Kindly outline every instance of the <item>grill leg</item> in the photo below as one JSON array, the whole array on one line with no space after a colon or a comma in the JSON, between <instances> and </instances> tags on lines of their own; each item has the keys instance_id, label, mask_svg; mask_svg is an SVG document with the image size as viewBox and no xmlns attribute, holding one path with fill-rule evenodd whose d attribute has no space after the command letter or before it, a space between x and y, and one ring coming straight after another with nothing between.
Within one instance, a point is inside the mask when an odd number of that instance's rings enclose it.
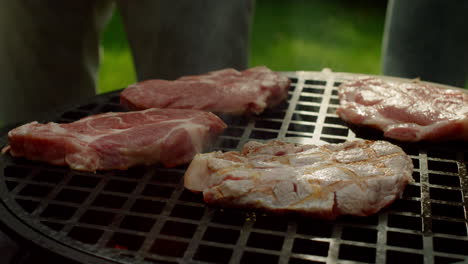
<instances>
[{"instance_id":1,"label":"grill leg","mask_svg":"<svg viewBox=\"0 0 468 264\"><path fill-rule=\"evenodd\" d=\"M0 232L0 262L6 264L11 263L16 254L18 250L18 246L7 236L1 231Z\"/></svg>"}]
</instances>

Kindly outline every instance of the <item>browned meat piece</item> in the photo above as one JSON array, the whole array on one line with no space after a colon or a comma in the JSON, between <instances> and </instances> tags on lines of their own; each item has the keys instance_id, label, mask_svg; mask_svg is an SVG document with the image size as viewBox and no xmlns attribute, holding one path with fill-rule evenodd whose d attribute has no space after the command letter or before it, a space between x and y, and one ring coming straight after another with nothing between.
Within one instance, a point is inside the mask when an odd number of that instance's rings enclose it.
<instances>
[{"instance_id":1,"label":"browned meat piece","mask_svg":"<svg viewBox=\"0 0 468 264\"><path fill-rule=\"evenodd\" d=\"M224 206L255 208L278 212L298 212L326 218L334 218L340 215L366 216L377 212L401 196L406 185L413 180L412 175L413 167L411 159L397 146L384 141L370 141L359 140L340 144L330 144L321 146L309 145L298 145L277 141L273 141L265 144L252 141L244 145L242 152L215 152L196 155L185 174L185 187L195 192L203 192L205 202Z\"/></svg>"}]
</instances>

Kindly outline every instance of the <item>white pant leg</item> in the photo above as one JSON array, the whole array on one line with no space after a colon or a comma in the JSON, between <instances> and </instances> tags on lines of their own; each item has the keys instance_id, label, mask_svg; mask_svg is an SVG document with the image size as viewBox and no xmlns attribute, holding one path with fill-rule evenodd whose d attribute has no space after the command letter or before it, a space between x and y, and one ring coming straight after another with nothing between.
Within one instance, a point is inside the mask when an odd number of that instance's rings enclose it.
<instances>
[{"instance_id":1,"label":"white pant leg","mask_svg":"<svg viewBox=\"0 0 468 264\"><path fill-rule=\"evenodd\" d=\"M383 73L388 75L411 78L419 77L424 80L459 86L464 86L468 71L468 21L466 17L468 10L468 1L458 0L390 0L388 5L382 53Z\"/></svg>"},{"instance_id":2,"label":"white pant leg","mask_svg":"<svg viewBox=\"0 0 468 264\"><path fill-rule=\"evenodd\" d=\"M111 17L112 3L106 0L86 0L74 1L52 0L0 0L0 123L7 124L35 119L38 113L48 111L56 107L68 104L95 94L95 87L99 57L99 34L103 27L106 19Z\"/></svg>"},{"instance_id":3,"label":"white pant leg","mask_svg":"<svg viewBox=\"0 0 468 264\"><path fill-rule=\"evenodd\" d=\"M203 73L209 71L229 67L240 69L246 68L248 61L250 26L254 7L254 0L173 0L169 1L161 0L150 0L128 1L118 0L117 5L122 15L127 35L133 56L138 79L142 80L154 78L173 79L183 75Z\"/></svg>"}]
</instances>

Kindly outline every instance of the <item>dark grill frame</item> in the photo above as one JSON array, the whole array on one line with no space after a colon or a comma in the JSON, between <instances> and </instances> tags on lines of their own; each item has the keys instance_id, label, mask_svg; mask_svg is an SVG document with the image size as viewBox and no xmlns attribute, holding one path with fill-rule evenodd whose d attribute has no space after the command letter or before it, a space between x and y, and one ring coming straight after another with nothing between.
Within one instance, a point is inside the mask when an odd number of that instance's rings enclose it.
<instances>
[{"instance_id":1,"label":"dark grill frame","mask_svg":"<svg viewBox=\"0 0 468 264\"><path fill-rule=\"evenodd\" d=\"M394 142L402 147L413 158L415 183L408 185L402 198L378 214L364 218L343 217L335 221L326 221L295 215L274 215L245 210L213 208L205 205L200 195L195 195L184 189L182 178L185 166L165 170L158 166L133 168L127 171L117 171L90 173L73 171L69 169L2 155L0 159L0 220L21 236L49 250L85 263L174 263L179 262L202 263L232 263L261 261L267 263L335 263L339 261L389 263L404 259L413 263L444 263L468 260L468 143L457 142L430 144L421 143L409 144ZM229 127L215 145L215 149L235 150L251 139L266 140L276 138L300 143L327 142L336 143L355 138L381 139L381 133L366 129L354 128L350 130L333 112L339 104L336 87L344 81L361 76L356 74L324 72L284 72L292 81L287 102L257 117L223 117ZM117 91L99 96L46 121L69 122L88 115L111 111L122 111ZM0 139L0 147L8 143L4 134Z\"/></svg>"}]
</instances>

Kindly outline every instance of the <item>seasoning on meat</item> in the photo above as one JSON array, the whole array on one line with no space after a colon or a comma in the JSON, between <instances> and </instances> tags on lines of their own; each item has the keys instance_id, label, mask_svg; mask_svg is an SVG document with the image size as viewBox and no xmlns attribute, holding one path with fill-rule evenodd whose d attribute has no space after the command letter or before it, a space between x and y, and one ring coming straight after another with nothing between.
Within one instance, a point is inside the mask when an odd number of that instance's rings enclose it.
<instances>
[{"instance_id":1,"label":"seasoning on meat","mask_svg":"<svg viewBox=\"0 0 468 264\"><path fill-rule=\"evenodd\" d=\"M439 140L463 140L468 141L468 93L455 89L447 89L418 81L408 82L391 81L374 78L363 78L344 83L338 88L340 103L337 113L343 120L354 124L374 127L383 131L385 137L412 142L424 140L434 141Z\"/></svg>"},{"instance_id":2,"label":"seasoning on meat","mask_svg":"<svg viewBox=\"0 0 468 264\"><path fill-rule=\"evenodd\" d=\"M397 146L385 141L371 141L357 140L338 144L329 144L321 146L311 145L298 145L277 141L262 143L251 141L245 144L241 152L215 152L196 155L186 172L183 182L186 188L195 192L202 192L206 203L231 207L257 208L277 212L297 212L332 219L340 215L366 216L377 212L401 196L406 185L413 180L412 176L413 166L411 159Z\"/></svg>"},{"instance_id":3,"label":"seasoning on meat","mask_svg":"<svg viewBox=\"0 0 468 264\"><path fill-rule=\"evenodd\" d=\"M253 113L258 114L264 111L265 108L277 105L287 98L287 93L290 82L288 78L272 71L266 67L262 66L248 69L240 72L233 69L225 69L208 73L203 75L189 76L182 77L174 81L162 80L148 80L131 85L121 93L121 104L132 110L148 109L153 107L159 108L195 109L218 113L239 114Z\"/></svg>"},{"instance_id":4,"label":"seasoning on meat","mask_svg":"<svg viewBox=\"0 0 468 264\"><path fill-rule=\"evenodd\" d=\"M167 109L149 109L144 111L117 113L107 113L87 117L72 123L64 124L53 123L41 124L33 122L21 126L10 131L8 135L10 146L6 148L14 157L26 157L27 159L43 161L56 165L67 165L76 170L91 171L117 169L123 170L135 165L146 165L161 163L168 167L190 162L194 155L202 151L210 142L213 137L219 134L226 128L226 124L214 114L208 112L193 110Z\"/></svg>"}]
</instances>

